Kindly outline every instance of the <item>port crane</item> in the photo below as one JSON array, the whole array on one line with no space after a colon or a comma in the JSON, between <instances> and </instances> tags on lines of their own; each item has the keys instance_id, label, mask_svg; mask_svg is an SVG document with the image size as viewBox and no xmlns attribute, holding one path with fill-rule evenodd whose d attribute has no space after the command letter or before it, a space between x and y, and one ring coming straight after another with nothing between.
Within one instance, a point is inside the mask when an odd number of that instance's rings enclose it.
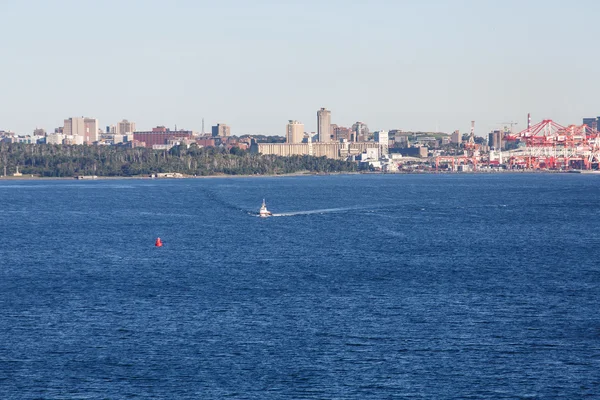
<instances>
[{"instance_id":1,"label":"port crane","mask_svg":"<svg viewBox=\"0 0 600 400\"><path fill-rule=\"evenodd\" d=\"M451 165L451 170L456 171L460 166L470 168L475 171L477 170L480 159L480 145L475 142L475 121L471 121L471 126L470 133L467 139L463 144L464 152L463 156L438 156L435 161L436 165L436 171L439 170L440 165Z\"/></svg>"},{"instance_id":2,"label":"port crane","mask_svg":"<svg viewBox=\"0 0 600 400\"><path fill-rule=\"evenodd\" d=\"M500 160L507 160L506 166L510 169L590 170L600 171L600 133L595 123L592 127L584 124L563 126L550 119L546 119L536 124L532 124L530 113L527 117L527 127L523 130L517 132L513 130L517 122L501 122L505 127L503 139L507 141L518 142L519 146L507 151L499 152ZM455 171L468 169L476 171L482 161L479 146L475 143L474 124L472 120L470 134L463 143L464 154L460 156L454 155L438 156L435 160L436 172L441 167L447 170ZM506 131L510 126L510 132Z\"/></svg>"}]
</instances>

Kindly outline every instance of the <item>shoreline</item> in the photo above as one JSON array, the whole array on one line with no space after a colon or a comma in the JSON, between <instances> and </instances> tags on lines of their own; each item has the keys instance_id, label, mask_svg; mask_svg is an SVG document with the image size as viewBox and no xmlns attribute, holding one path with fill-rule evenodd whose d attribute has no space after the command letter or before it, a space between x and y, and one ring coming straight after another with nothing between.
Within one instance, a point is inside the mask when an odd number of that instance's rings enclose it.
<instances>
[{"instance_id":1,"label":"shoreline","mask_svg":"<svg viewBox=\"0 0 600 400\"><path fill-rule=\"evenodd\" d=\"M343 175L360 175L363 173L353 172L312 173L306 173L298 172L298 173L263 175L206 175L192 176L188 175L173 177L161 177L139 176L103 176L87 177L83 179L79 179L76 177L55 177L29 176L0 176L0 182L5 181L28 180L63 180L86 181L111 180L154 180L177 179L204 179L227 178L260 178L287 177L310 176Z\"/></svg>"},{"instance_id":2,"label":"shoreline","mask_svg":"<svg viewBox=\"0 0 600 400\"><path fill-rule=\"evenodd\" d=\"M526 170L506 170L502 171L467 171L463 172L445 171L418 171L389 173L379 172L343 172L317 173L301 172L285 174L259 175L213 175L166 177L134 176L103 176L87 177L83 179L79 179L76 177L58 177L24 176L0 176L0 182L5 181L20 181L57 180L64 181L68 180L81 181L116 180L154 180L177 179L205 179L228 178L234 179L239 178L277 178L309 176L353 175L479 175L514 174L581 174L588 175L600 174L600 171L582 171L578 170L566 171Z\"/></svg>"}]
</instances>

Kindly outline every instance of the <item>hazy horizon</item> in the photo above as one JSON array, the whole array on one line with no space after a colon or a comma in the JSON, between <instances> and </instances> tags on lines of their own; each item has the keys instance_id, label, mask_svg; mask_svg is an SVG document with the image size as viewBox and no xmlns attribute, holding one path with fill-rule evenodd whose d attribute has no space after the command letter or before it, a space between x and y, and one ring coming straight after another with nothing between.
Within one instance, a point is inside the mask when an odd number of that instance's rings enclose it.
<instances>
[{"instance_id":1,"label":"hazy horizon","mask_svg":"<svg viewBox=\"0 0 600 400\"><path fill-rule=\"evenodd\" d=\"M0 129L26 134L38 127L51 131L69 117L82 116L98 118L101 128L125 119L135 122L138 130L148 130L158 125L201 131L203 117L207 133L216 122L230 124L233 134L284 135L288 119L304 122L306 132L316 131L316 111L323 106L332 111L332 123L348 127L363 120L371 130L469 131L471 119L476 121L476 132L480 137L510 121L518 122L514 130L524 130L528 111L534 123L549 118L561 124L581 124L581 118L600 116L600 105L592 98L598 87L595 70L598 58L594 40L600 32L595 19L600 13L600 4L593 1L453 1L427 0L316 1L312 0L286 2L226 0L218 2L182 0L169 3L151 0L89 2L60 0L54 2L5 0L0 3L3 22L0 98Z\"/></svg>"}]
</instances>

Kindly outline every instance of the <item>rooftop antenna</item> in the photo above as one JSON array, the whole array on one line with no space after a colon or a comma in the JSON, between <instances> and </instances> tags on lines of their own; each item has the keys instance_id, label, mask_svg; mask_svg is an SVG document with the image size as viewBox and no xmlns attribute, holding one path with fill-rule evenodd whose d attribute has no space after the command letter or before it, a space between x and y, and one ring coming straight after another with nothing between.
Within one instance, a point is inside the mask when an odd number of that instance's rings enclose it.
<instances>
[{"instance_id":1,"label":"rooftop antenna","mask_svg":"<svg viewBox=\"0 0 600 400\"><path fill-rule=\"evenodd\" d=\"M205 127L204 116L202 119L202 135L206 134L205 133Z\"/></svg>"}]
</instances>

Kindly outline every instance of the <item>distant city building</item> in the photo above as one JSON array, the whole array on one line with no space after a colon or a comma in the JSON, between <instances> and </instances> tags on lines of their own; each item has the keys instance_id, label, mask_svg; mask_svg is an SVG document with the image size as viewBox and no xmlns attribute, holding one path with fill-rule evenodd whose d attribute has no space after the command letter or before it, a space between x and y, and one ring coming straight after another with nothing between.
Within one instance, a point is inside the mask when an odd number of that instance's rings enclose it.
<instances>
[{"instance_id":1,"label":"distant city building","mask_svg":"<svg viewBox=\"0 0 600 400\"><path fill-rule=\"evenodd\" d=\"M325 108L321 108L321 109L317 111L317 127L318 141L324 143L331 142L331 112Z\"/></svg>"},{"instance_id":2,"label":"distant city building","mask_svg":"<svg viewBox=\"0 0 600 400\"><path fill-rule=\"evenodd\" d=\"M295 120L289 120L286 129L286 143L302 143L304 136L304 124L301 123Z\"/></svg>"},{"instance_id":3,"label":"distant city building","mask_svg":"<svg viewBox=\"0 0 600 400\"><path fill-rule=\"evenodd\" d=\"M389 141L389 136L387 131L377 131L375 132L374 133L374 139L376 143L388 145Z\"/></svg>"},{"instance_id":4,"label":"distant city building","mask_svg":"<svg viewBox=\"0 0 600 400\"><path fill-rule=\"evenodd\" d=\"M46 131L44 129L40 128L36 128L33 132L33 135L36 136L41 137L46 136Z\"/></svg>"},{"instance_id":5,"label":"distant city building","mask_svg":"<svg viewBox=\"0 0 600 400\"><path fill-rule=\"evenodd\" d=\"M369 129L368 127L365 123L358 121L352 126L353 138L352 136L351 141L356 142L364 142L368 141L369 135Z\"/></svg>"},{"instance_id":6,"label":"distant city building","mask_svg":"<svg viewBox=\"0 0 600 400\"><path fill-rule=\"evenodd\" d=\"M98 141L100 128L98 120L94 118L84 118L85 134L83 135L83 139L84 143L90 144Z\"/></svg>"},{"instance_id":7,"label":"distant city building","mask_svg":"<svg viewBox=\"0 0 600 400\"><path fill-rule=\"evenodd\" d=\"M82 142L87 144L91 144L98 141L99 131L99 124L97 119L91 118L77 117L64 120L63 134L67 137L72 136L80 136L82 140L76 139L72 140L77 143Z\"/></svg>"},{"instance_id":8,"label":"distant city building","mask_svg":"<svg viewBox=\"0 0 600 400\"><path fill-rule=\"evenodd\" d=\"M197 142L198 146L205 147L214 147L215 145L215 138L211 136L213 135L207 134L199 136L196 140L196 144Z\"/></svg>"},{"instance_id":9,"label":"distant city building","mask_svg":"<svg viewBox=\"0 0 600 400\"><path fill-rule=\"evenodd\" d=\"M336 141L336 135L335 135L337 128L338 130L338 125L336 124L330 124L330 128L331 136L330 136L332 141Z\"/></svg>"},{"instance_id":10,"label":"distant city building","mask_svg":"<svg viewBox=\"0 0 600 400\"><path fill-rule=\"evenodd\" d=\"M125 119L124 118L121 122L117 123L116 127L116 131L111 133L115 133L119 135L126 135L126 134L135 132L135 130L136 126L134 122L131 122Z\"/></svg>"},{"instance_id":11,"label":"distant city building","mask_svg":"<svg viewBox=\"0 0 600 400\"><path fill-rule=\"evenodd\" d=\"M432 136L424 136L420 135L422 136L415 136L413 141L411 144L412 147L426 147L435 148L439 147L440 142L436 137Z\"/></svg>"},{"instance_id":12,"label":"distant city building","mask_svg":"<svg viewBox=\"0 0 600 400\"><path fill-rule=\"evenodd\" d=\"M19 135L13 137L12 143L18 143L33 144L37 144L38 142L39 141L44 139L44 136L28 135Z\"/></svg>"},{"instance_id":13,"label":"distant city building","mask_svg":"<svg viewBox=\"0 0 600 400\"><path fill-rule=\"evenodd\" d=\"M333 134L334 140L339 141L344 140L348 141L352 141L352 131L350 128L338 126L336 125L332 125Z\"/></svg>"},{"instance_id":14,"label":"distant city building","mask_svg":"<svg viewBox=\"0 0 600 400\"><path fill-rule=\"evenodd\" d=\"M380 154L379 149L375 148L367 148L363 153L359 155L358 160L362 162L364 162L368 160L377 160L380 158Z\"/></svg>"},{"instance_id":15,"label":"distant city building","mask_svg":"<svg viewBox=\"0 0 600 400\"><path fill-rule=\"evenodd\" d=\"M495 131L489 133L488 137L488 141L489 147L495 150L501 150L503 147L503 136L504 136L503 132L499 130L495 130Z\"/></svg>"},{"instance_id":16,"label":"distant city building","mask_svg":"<svg viewBox=\"0 0 600 400\"><path fill-rule=\"evenodd\" d=\"M0 130L0 137L10 137L15 136L15 132L10 131Z\"/></svg>"},{"instance_id":17,"label":"distant city building","mask_svg":"<svg viewBox=\"0 0 600 400\"><path fill-rule=\"evenodd\" d=\"M374 134L374 139L377 144L379 144L379 154L382 155L386 155L388 154L389 142L389 136L387 131L376 131Z\"/></svg>"},{"instance_id":18,"label":"distant city building","mask_svg":"<svg viewBox=\"0 0 600 400\"><path fill-rule=\"evenodd\" d=\"M65 135L63 140L63 144L70 145L82 145L85 143L89 144L88 142L84 142L84 136L78 135Z\"/></svg>"},{"instance_id":19,"label":"distant city building","mask_svg":"<svg viewBox=\"0 0 600 400\"><path fill-rule=\"evenodd\" d=\"M583 124L587 126L589 128L593 130L597 130L599 125L600 119L600 117L596 117L598 118L583 118Z\"/></svg>"},{"instance_id":20,"label":"distant city building","mask_svg":"<svg viewBox=\"0 0 600 400\"><path fill-rule=\"evenodd\" d=\"M270 154L281 156L302 155L308 155L318 157L325 157L335 159L346 159L350 156L355 156L364 152L368 148L380 148L379 144L371 142L369 143L363 143L335 142L327 143L313 142L309 140L307 143L260 143L253 141L250 147L251 152L265 155Z\"/></svg>"},{"instance_id":21,"label":"distant city building","mask_svg":"<svg viewBox=\"0 0 600 400\"><path fill-rule=\"evenodd\" d=\"M192 139L194 135L192 131L181 130L177 131L172 131L163 126L159 126L152 129L152 131L142 131L133 133L133 137L134 141L141 142L148 148L152 148L157 145L165 145L169 144L169 141L180 141L184 139Z\"/></svg>"},{"instance_id":22,"label":"distant city building","mask_svg":"<svg viewBox=\"0 0 600 400\"><path fill-rule=\"evenodd\" d=\"M74 134L78 135L79 134L83 135L85 129L84 118L70 118L64 120L63 131L64 134L69 136Z\"/></svg>"},{"instance_id":23,"label":"distant city building","mask_svg":"<svg viewBox=\"0 0 600 400\"><path fill-rule=\"evenodd\" d=\"M46 136L46 144L62 144L62 143L64 139L64 135L60 133L51 133Z\"/></svg>"},{"instance_id":24,"label":"distant city building","mask_svg":"<svg viewBox=\"0 0 600 400\"><path fill-rule=\"evenodd\" d=\"M461 143L462 139L459 130L456 130L452 133L451 138L451 143L456 144L457 144Z\"/></svg>"},{"instance_id":25,"label":"distant city building","mask_svg":"<svg viewBox=\"0 0 600 400\"><path fill-rule=\"evenodd\" d=\"M395 147L409 147L409 136L404 134L403 135L397 134L394 136Z\"/></svg>"},{"instance_id":26,"label":"distant city building","mask_svg":"<svg viewBox=\"0 0 600 400\"><path fill-rule=\"evenodd\" d=\"M115 144L113 145L125 143L134 140L133 133L124 134L120 134L112 133L113 134L108 134L103 137L107 140L108 140L108 144Z\"/></svg>"},{"instance_id":27,"label":"distant city building","mask_svg":"<svg viewBox=\"0 0 600 400\"><path fill-rule=\"evenodd\" d=\"M409 147L405 148L396 148L390 149L390 153L395 154L400 154L405 157L411 157L426 158L428 155L428 148L426 147Z\"/></svg>"},{"instance_id":28,"label":"distant city building","mask_svg":"<svg viewBox=\"0 0 600 400\"><path fill-rule=\"evenodd\" d=\"M212 136L215 137L227 137L231 135L231 131L229 126L225 124L217 124L216 126L212 126Z\"/></svg>"}]
</instances>

